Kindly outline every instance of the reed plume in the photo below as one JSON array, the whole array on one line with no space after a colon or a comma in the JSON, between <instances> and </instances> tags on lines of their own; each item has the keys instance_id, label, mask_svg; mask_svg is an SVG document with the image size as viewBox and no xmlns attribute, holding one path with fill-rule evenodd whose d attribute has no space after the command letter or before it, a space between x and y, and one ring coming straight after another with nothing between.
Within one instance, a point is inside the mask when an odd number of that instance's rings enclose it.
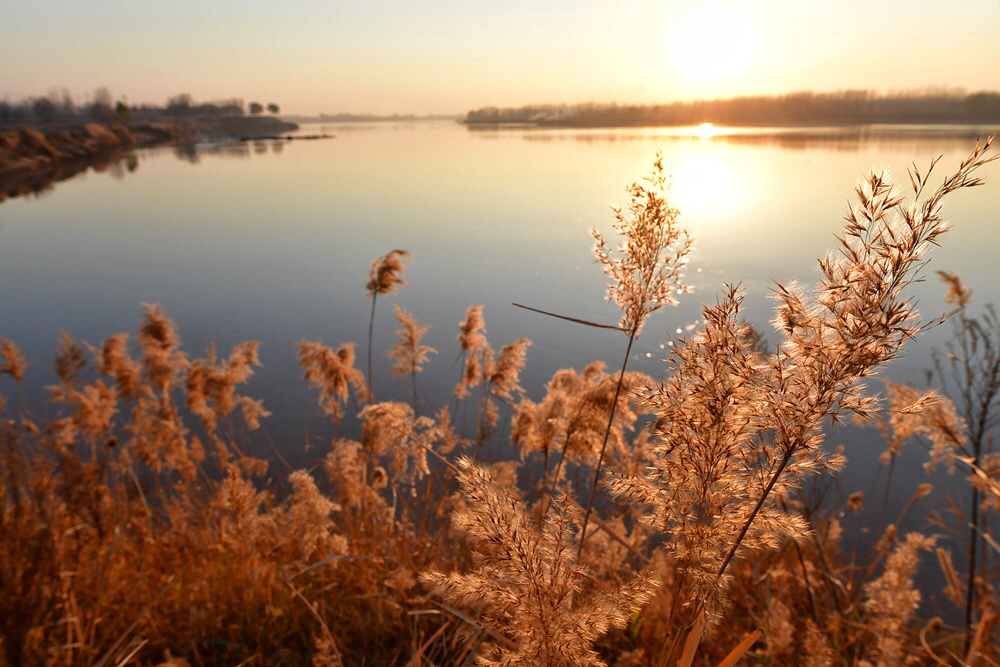
<instances>
[{"instance_id":1,"label":"reed plume","mask_svg":"<svg viewBox=\"0 0 1000 667\"><path fill-rule=\"evenodd\" d=\"M97 368L100 373L113 377L116 390L121 397L127 400L133 400L139 397L143 390L143 385L141 379L142 367L140 363L131 358L128 348L128 334L120 333L107 338L101 348L90 348L96 359Z\"/></svg>"},{"instance_id":2,"label":"reed plume","mask_svg":"<svg viewBox=\"0 0 1000 667\"><path fill-rule=\"evenodd\" d=\"M428 452L444 435L438 422L428 417L416 417L410 406L399 402L382 402L365 407L359 415L363 428L361 443L374 462L385 456L391 460L390 469L394 483L413 485L419 480L430 473L427 457Z\"/></svg>"},{"instance_id":3,"label":"reed plume","mask_svg":"<svg viewBox=\"0 0 1000 667\"><path fill-rule=\"evenodd\" d=\"M482 374L482 364L483 350L489 345L485 335L486 329L482 304L468 307L464 320L459 323L460 332L457 338L462 354L461 365L462 373L454 391L456 403L467 396L470 388L478 383Z\"/></svg>"},{"instance_id":4,"label":"reed plume","mask_svg":"<svg viewBox=\"0 0 1000 667\"><path fill-rule=\"evenodd\" d=\"M638 460L644 456L637 442L628 443L628 434L634 430L638 416L633 409L630 393L637 387L649 385L653 380L643 373L626 373L620 393L618 387L620 378L605 371L603 362L592 362L579 374L571 369L562 369L556 372L546 387L546 395L538 403L522 397L512 420L511 442L518 447L522 461L537 453L543 455L542 490L555 487L561 480L565 462L571 462L592 467L597 464L612 403L617 394L619 404L616 409L608 443L608 456L617 464L629 467L622 459L627 456ZM550 462L558 455L550 484L548 477Z\"/></svg>"},{"instance_id":5,"label":"reed plume","mask_svg":"<svg viewBox=\"0 0 1000 667\"><path fill-rule=\"evenodd\" d=\"M394 293L399 286L406 287L407 283L402 278L405 268L403 260L410 260L410 255L406 250L395 249L373 261L370 270L369 279L366 285L366 293L372 297L372 302L368 336L368 364L367 368L368 386L368 395L374 400L372 385L372 350L373 330L376 300L379 295L386 295Z\"/></svg>"},{"instance_id":6,"label":"reed plume","mask_svg":"<svg viewBox=\"0 0 1000 667\"><path fill-rule=\"evenodd\" d=\"M460 332L457 338L459 344L463 352L467 352L479 349L486 342L485 335L485 323L482 312L483 310L483 304L471 306L467 309L465 319L459 324Z\"/></svg>"},{"instance_id":7,"label":"reed plume","mask_svg":"<svg viewBox=\"0 0 1000 667\"><path fill-rule=\"evenodd\" d=\"M354 367L355 356L353 343L342 344L337 350L324 346L321 342L299 341L298 346L299 366L305 369L305 378L312 386L320 389L319 403L324 413L329 414L338 422L343 415L343 410L350 396L350 391L353 387L357 399L362 402L368 395L363 373Z\"/></svg>"},{"instance_id":8,"label":"reed plume","mask_svg":"<svg viewBox=\"0 0 1000 667\"><path fill-rule=\"evenodd\" d=\"M187 357L180 348L180 338L174 322L166 316L159 304L143 304L145 316L138 333L137 338L143 357L142 361L144 378L160 395L163 400L168 400L169 391L174 387L182 371L187 365Z\"/></svg>"},{"instance_id":9,"label":"reed plume","mask_svg":"<svg viewBox=\"0 0 1000 667\"><path fill-rule=\"evenodd\" d=\"M902 542L897 545L887 560L884 572L879 578L865 585L865 610L868 614L871 631L875 639L872 655L875 661L861 663L881 667L892 667L906 663L910 652L906 644L906 627L918 609L921 597L920 593L914 586L914 579L919 561L919 552L934 548L935 540L916 533L909 533Z\"/></svg>"},{"instance_id":10,"label":"reed plume","mask_svg":"<svg viewBox=\"0 0 1000 667\"><path fill-rule=\"evenodd\" d=\"M586 570L574 559L574 521L569 508L557 501L540 526L534 524L513 490L498 485L490 472L463 456L458 462L458 479L470 506L454 515L453 521L475 545L475 569L467 574L423 572L420 579L432 592L450 604L478 612L481 623L499 639L477 661L484 666L527 667L587 666L604 664L592 647L594 641L610 627L623 627L633 612L649 598L654 580L648 574L637 577L623 587L587 596L580 593Z\"/></svg>"},{"instance_id":11,"label":"reed plume","mask_svg":"<svg viewBox=\"0 0 1000 667\"><path fill-rule=\"evenodd\" d=\"M0 337L0 360L4 361L0 369L0 374L8 374L12 376L16 382L20 382L23 378L27 365L27 360L18 347L11 341Z\"/></svg>"},{"instance_id":12,"label":"reed plume","mask_svg":"<svg viewBox=\"0 0 1000 667\"><path fill-rule=\"evenodd\" d=\"M185 375L185 383L187 399L187 408L201 419L203 428L210 437L215 437L218 420L227 417L238 407L242 408L247 425L252 430L258 427L260 419L269 414L258 400L237 396L235 392L237 385L247 382L254 372L252 367L261 365L258 354L259 342L254 341L241 344L233 348L228 359L222 362L217 361L214 345L210 347L206 358L192 361Z\"/></svg>"},{"instance_id":13,"label":"reed plume","mask_svg":"<svg viewBox=\"0 0 1000 667\"><path fill-rule=\"evenodd\" d=\"M602 468L603 460L632 346L648 315L666 305L676 305L675 295L690 290L683 282L682 271L692 247L689 233L679 225L679 211L670 205L668 199L668 181L663 164L663 155L657 153L651 174L629 185L627 191L629 195L628 216L617 205L613 208L615 220L613 228L621 237L621 245L615 250L611 250L601 233L592 228L591 233L595 240L594 251L598 262L604 265L604 271L612 280L607 293L608 300L616 302L623 311L619 326L629 336L615 397L611 403L606 429L587 502L580 543L581 551L585 539L588 522Z\"/></svg>"},{"instance_id":14,"label":"reed plume","mask_svg":"<svg viewBox=\"0 0 1000 667\"><path fill-rule=\"evenodd\" d=\"M460 324L458 339L464 356L463 373L454 392L457 401L467 397L471 388L479 387L477 406L477 459L479 448L499 419L499 411L496 401L510 405L524 390L519 383L520 372L525 364L527 348L531 345L531 340L523 337L505 345L496 354L486 337L486 329L481 305L469 307L464 320Z\"/></svg>"},{"instance_id":15,"label":"reed plume","mask_svg":"<svg viewBox=\"0 0 1000 667\"><path fill-rule=\"evenodd\" d=\"M934 391L920 391L906 385L884 380L887 391L887 415L879 417L878 426L887 444L887 449L880 457L880 464L889 466L883 498L878 521L878 532L883 528L889 500L895 464L902 446L908 439L921 436L931 441L930 459L923 465L928 472L937 464L944 464L950 471L954 472L954 459L966 443L966 426L964 420L957 416L953 402Z\"/></svg>"},{"instance_id":16,"label":"reed plume","mask_svg":"<svg viewBox=\"0 0 1000 667\"><path fill-rule=\"evenodd\" d=\"M594 251L598 262L604 265L604 271L613 280L608 288L607 299L616 303L623 310L619 325L622 330L631 335L637 335L647 316L666 305L677 305L675 294L689 291L690 287L684 284L682 271L692 247L689 233L679 225L680 212L671 206L668 200L668 178L664 170L662 154L658 153L653 163L653 171L641 181L634 182L626 188L629 195L628 216L617 206L613 207L615 222L612 229L621 236L621 245L613 251L600 232L595 228L590 231L595 240Z\"/></svg>"},{"instance_id":17,"label":"reed plume","mask_svg":"<svg viewBox=\"0 0 1000 667\"><path fill-rule=\"evenodd\" d=\"M414 415L418 412L417 399L416 374L423 370L423 365L428 359L430 354L437 352L433 347L421 344L421 340L429 329L431 325L421 323L409 312L395 305L395 316L400 325L397 335L398 339L395 345L387 352L387 356L395 360L392 370L394 376L410 375L412 379L412 398Z\"/></svg>"}]
</instances>

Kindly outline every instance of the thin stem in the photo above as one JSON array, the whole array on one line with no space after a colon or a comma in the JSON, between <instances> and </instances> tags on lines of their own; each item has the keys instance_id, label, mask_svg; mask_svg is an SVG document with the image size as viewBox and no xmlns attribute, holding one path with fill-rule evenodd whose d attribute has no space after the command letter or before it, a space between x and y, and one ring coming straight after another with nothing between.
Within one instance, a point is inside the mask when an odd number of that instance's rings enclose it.
<instances>
[{"instance_id":1,"label":"thin stem","mask_svg":"<svg viewBox=\"0 0 1000 667\"><path fill-rule=\"evenodd\" d=\"M747 520L737 538L717 572L717 578L721 578L749 529L756 516L759 512L776 482L791 458L792 453L792 449L786 449L783 457L779 466L771 478L768 484Z\"/></svg>"},{"instance_id":2,"label":"thin stem","mask_svg":"<svg viewBox=\"0 0 1000 667\"><path fill-rule=\"evenodd\" d=\"M416 370L411 371L412 385L412 398L414 417L418 417L417 398Z\"/></svg>"},{"instance_id":3,"label":"thin stem","mask_svg":"<svg viewBox=\"0 0 1000 667\"><path fill-rule=\"evenodd\" d=\"M373 292L368 336L367 375L369 398L374 403L374 398L372 376L372 357L373 329L377 292Z\"/></svg>"},{"instance_id":4,"label":"thin stem","mask_svg":"<svg viewBox=\"0 0 1000 667\"><path fill-rule=\"evenodd\" d=\"M972 502L969 540L967 584L965 608L965 619L964 652L967 653L971 642L972 620L975 597L975 577L977 565L977 555L979 540L979 489L973 486L971 501ZM979 443L976 442L976 455L973 462L974 467L979 465Z\"/></svg>"},{"instance_id":5,"label":"thin stem","mask_svg":"<svg viewBox=\"0 0 1000 667\"><path fill-rule=\"evenodd\" d=\"M473 461L478 463L480 451L484 440L485 432L485 428L483 423L484 401L484 385L487 383L484 377L479 384L479 394L477 402L476 429L477 436L475 454L474 453Z\"/></svg>"},{"instance_id":6,"label":"thin stem","mask_svg":"<svg viewBox=\"0 0 1000 667\"><path fill-rule=\"evenodd\" d=\"M546 508L542 515L543 516L547 515L551 500L550 490L554 490L555 485L558 481L559 477L559 473L565 460L567 451L573 434L576 428L571 424L567 431L565 439L560 454L560 458L555 467L551 478L552 482L551 489L548 485L548 474L543 479L542 496L547 499ZM580 413L578 409L577 415Z\"/></svg>"},{"instance_id":7,"label":"thin stem","mask_svg":"<svg viewBox=\"0 0 1000 667\"><path fill-rule=\"evenodd\" d=\"M677 640L683 633L683 628L674 634L673 630L673 622L676 612L680 595L688 569L689 562L686 558L684 562L674 577L674 581L673 590L670 602L670 609L665 627L667 629L660 647L659 657L656 663L657 667L664 667L670 657L675 651Z\"/></svg>"},{"instance_id":8,"label":"thin stem","mask_svg":"<svg viewBox=\"0 0 1000 667\"><path fill-rule=\"evenodd\" d=\"M611 329L626 332L627 330L619 326L602 324L587 320L563 315L513 302L512 303L513 306L534 312L569 321L597 328Z\"/></svg>"},{"instance_id":9,"label":"thin stem","mask_svg":"<svg viewBox=\"0 0 1000 667\"><path fill-rule=\"evenodd\" d=\"M596 468L582 526L578 549L577 558L578 562L581 557L589 519L606 449L613 423L618 402L631 349L638 330L637 326L631 330L621 372L616 386L616 390L603 440L602 446Z\"/></svg>"},{"instance_id":10,"label":"thin stem","mask_svg":"<svg viewBox=\"0 0 1000 667\"><path fill-rule=\"evenodd\" d=\"M881 534L885 525L885 519L890 495L890 491L896 457L895 452L890 455L890 460L886 484L879 516L878 521L876 534Z\"/></svg>"},{"instance_id":11,"label":"thin stem","mask_svg":"<svg viewBox=\"0 0 1000 667\"><path fill-rule=\"evenodd\" d=\"M459 386L461 385L464 379L465 368L467 357L467 351L463 349L461 354ZM453 406L451 413L452 421L457 425L459 400L457 393L454 396ZM463 418L463 422L462 426L464 427L464 415ZM457 385L456 387L456 393L457 391Z\"/></svg>"}]
</instances>

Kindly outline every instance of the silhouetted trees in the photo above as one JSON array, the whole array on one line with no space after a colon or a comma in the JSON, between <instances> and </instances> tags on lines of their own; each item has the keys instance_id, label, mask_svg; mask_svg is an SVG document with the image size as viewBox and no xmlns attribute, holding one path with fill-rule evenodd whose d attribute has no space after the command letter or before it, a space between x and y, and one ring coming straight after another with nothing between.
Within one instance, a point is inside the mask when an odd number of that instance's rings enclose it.
<instances>
[{"instance_id":1,"label":"silhouetted trees","mask_svg":"<svg viewBox=\"0 0 1000 667\"><path fill-rule=\"evenodd\" d=\"M56 106L49 98L37 98L32 105L32 110L36 118L40 121L46 123L50 123L54 121L56 117Z\"/></svg>"},{"instance_id":2,"label":"silhouetted trees","mask_svg":"<svg viewBox=\"0 0 1000 667\"><path fill-rule=\"evenodd\" d=\"M191 95L182 93L168 99L167 105L163 111L168 116L194 119L203 118L213 118L235 116L244 116L243 100L233 98L210 103L195 103ZM156 107L144 107L144 115L156 112Z\"/></svg>"},{"instance_id":3,"label":"silhouetted trees","mask_svg":"<svg viewBox=\"0 0 1000 667\"><path fill-rule=\"evenodd\" d=\"M188 115L192 102L192 96L186 93L182 93L168 99L166 110L168 115L177 116Z\"/></svg>"},{"instance_id":4,"label":"silhouetted trees","mask_svg":"<svg viewBox=\"0 0 1000 667\"><path fill-rule=\"evenodd\" d=\"M170 119L195 122L206 121L210 123L244 117L246 106L241 98L231 98L208 102L196 102L191 94L183 92L168 98L164 105L131 104L123 97L116 99L107 87L102 86L77 106L69 90L62 88L53 88L48 95L15 101L0 99L0 125L21 124L77 124L95 121L108 124L118 122L128 125ZM264 106L257 102L249 104L251 114L260 115L264 110ZM268 112L275 115L281 112L278 103L271 102L266 107Z\"/></svg>"},{"instance_id":5,"label":"silhouetted trees","mask_svg":"<svg viewBox=\"0 0 1000 667\"><path fill-rule=\"evenodd\" d=\"M980 92L968 95L932 91L922 94L879 95L866 90L847 90L832 93L797 92L779 96L753 96L652 105L587 104L569 105L532 105L515 108L485 107L468 113L464 122L471 124L531 124L545 126L607 127L618 126L671 126L694 125L707 122L720 125L776 125L969 123L1000 124L1000 92Z\"/></svg>"},{"instance_id":6,"label":"silhouetted trees","mask_svg":"<svg viewBox=\"0 0 1000 667\"><path fill-rule=\"evenodd\" d=\"M90 107L90 114L93 119L106 123L113 121L115 118L115 114L113 106L113 98L110 91L107 87L101 86L95 90L93 102Z\"/></svg>"}]
</instances>

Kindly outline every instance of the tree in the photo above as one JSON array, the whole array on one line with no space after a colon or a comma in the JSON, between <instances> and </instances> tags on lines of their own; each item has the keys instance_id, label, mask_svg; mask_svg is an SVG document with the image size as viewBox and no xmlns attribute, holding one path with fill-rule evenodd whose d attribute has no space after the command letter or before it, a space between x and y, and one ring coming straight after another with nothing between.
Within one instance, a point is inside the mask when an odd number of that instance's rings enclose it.
<instances>
[{"instance_id":1,"label":"tree","mask_svg":"<svg viewBox=\"0 0 1000 667\"><path fill-rule=\"evenodd\" d=\"M62 87L57 96L54 90L50 97L53 100L59 99L59 106L62 112L71 117L75 112L75 104L72 95L68 89Z\"/></svg>"},{"instance_id":2,"label":"tree","mask_svg":"<svg viewBox=\"0 0 1000 667\"><path fill-rule=\"evenodd\" d=\"M278 104L272 102L267 105L267 111L272 114L277 114L280 112L280 108Z\"/></svg>"},{"instance_id":3,"label":"tree","mask_svg":"<svg viewBox=\"0 0 1000 667\"><path fill-rule=\"evenodd\" d=\"M249 110L252 115L257 115L261 114L263 110L263 106L258 102L249 102Z\"/></svg>"},{"instance_id":4,"label":"tree","mask_svg":"<svg viewBox=\"0 0 1000 667\"><path fill-rule=\"evenodd\" d=\"M120 122L126 125L130 125L131 115L130 108L122 101L118 101L115 107L115 115Z\"/></svg>"},{"instance_id":5,"label":"tree","mask_svg":"<svg viewBox=\"0 0 1000 667\"><path fill-rule=\"evenodd\" d=\"M48 123L55 120L56 112L56 106L50 99L43 97L35 100L32 105L33 112L40 121Z\"/></svg>"},{"instance_id":6,"label":"tree","mask_svg":"<svg viewBox=\"0 0 1000 667\"><path fill-rule=\"evenodd\" d=\"M186 93L182 93L168 99L167 104L167 113L170 115L184 115L188 113L190 109L193 100L191 95Z\"/></svg>"},{"instance_id":7,"label":"tree","mask_svg":"<svg viewBox=\"0 0 1000 667\"><path fill-rule=\"evenodd\" d=\"M107 87L101 86L96 89L94 95L94 100L90 108L90 115L95 119L102 122L111 122L115 118L112 104L113 100L111 93Z\"/></svg>"}]
</instances>

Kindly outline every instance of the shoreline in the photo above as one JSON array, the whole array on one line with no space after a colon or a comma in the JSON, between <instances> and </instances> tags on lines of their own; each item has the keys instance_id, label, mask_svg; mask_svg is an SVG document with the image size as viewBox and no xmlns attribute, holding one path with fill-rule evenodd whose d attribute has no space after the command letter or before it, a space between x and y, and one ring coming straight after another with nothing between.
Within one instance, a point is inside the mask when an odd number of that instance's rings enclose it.
<instances>
[{"instance_id":1,"label":"shoreline","mask_svg":"<svg viewBox=\"0 0 1000 667\"><path fill-rule=\"evenodd\" d=\"M54 128L44 128L23 125L0 130L0 201L43 191L52 184L69 178L91 167L102 169L121 158L130 150L160 146L195 139L200 127L194 123L150 122L128 127L118 122L107 125L92 123Z\"/></svg>"},{"instance_id":2,"label":"shoreline","mask_svg":"<svg viewBox=\"0 0 1000 667\"><path fill-rule=\"evenodd\" d=\"M43 191L53 184L70 178L90 168L100 171L126 156L132 150L194 142L206 135L239 141L278 137L282 133L297 130L299 125L265 117L217 118L210 122L195 120L156 120L128 125L118 122L104 124L95 122L56 126L20 125L0 127L0 201Z\"/></svg>"}]
</instances>

